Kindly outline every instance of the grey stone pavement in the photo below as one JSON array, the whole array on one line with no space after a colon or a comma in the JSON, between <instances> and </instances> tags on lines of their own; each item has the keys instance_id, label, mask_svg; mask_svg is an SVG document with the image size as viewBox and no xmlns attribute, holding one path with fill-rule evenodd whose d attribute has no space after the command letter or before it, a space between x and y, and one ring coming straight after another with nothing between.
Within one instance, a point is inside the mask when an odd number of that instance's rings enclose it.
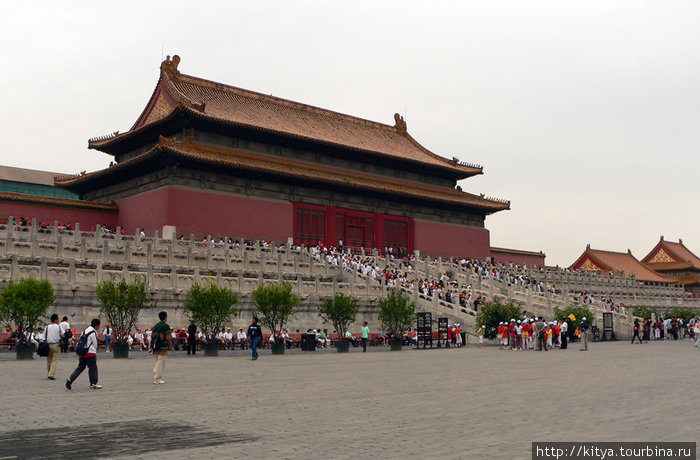
<instances>
[{"instance_id":1,"label":"grey stone pavement","mask_svg":"<svg viewBox=\"0 0 700 460\"><path fill-rule=\"evenodd\" d=\"M698 441L700 351L685 341L631 345L627 342L591 344L589 352L578 352L578 345L545 353L502 351L494 347L390 352L380 346L365 354L354 348L348 355L326 350L273 356L264 349L259 360L251 361L242 351L226 352L217 358L187 357L181 351L168 358L164 385L152 385L152 357L138 351L129 360L116 360L103 353L98 356L101 390L88 390L87 375L82 375L69 392L63 382L78 362L74 354L61 356L57 381L46 380L44 359L16 363L12 354L0 353L0 459L23 458L217 459L222 458L276 459L530 459L532 441Z\"/></svg>"}]
</instances>

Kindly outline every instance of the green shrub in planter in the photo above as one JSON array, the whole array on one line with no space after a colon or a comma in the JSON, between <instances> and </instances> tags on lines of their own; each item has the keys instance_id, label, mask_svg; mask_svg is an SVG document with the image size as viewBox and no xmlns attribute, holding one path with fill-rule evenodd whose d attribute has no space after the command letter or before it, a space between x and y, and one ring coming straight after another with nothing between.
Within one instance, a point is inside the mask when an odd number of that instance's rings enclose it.
<instances>
[{"instance_id":1,"label":"green shrub in planter","mask_svg":"<svg viewBox=\"0 0 700 460\"><path fill-rule=\"evenodd\" d=\"M19 330L20 334L16 348L17 359L32 359L29 349L33 354L33 348L26 339L25 332L36 330L38 326L47 321L46 315L48 308L55 300L55 295L50 281L38 281L32 278L28 278L18 281L10 281L0 295L0 316L6 325L12 325Z\"/></svg>"},{"instance_id":2,"label":"green shrub in planter","mask_svg":"<svg viewBox=\"0 0 700 460\"><path fill-rule=\"evenodd\" d=\"M239 310L236 306L238 304L238 300L232 290L226 287L216 285L213 281L203 285L194 283L186 293L184 303L184 312L189 316L190 320L202 330L208 338L205 347L205 356L218 356L218 345L215 338L216 333L223 330L225 326L231 322L231 317L238 314Z\"/></svg>"},{"instance_id":3,"label":"green shrub in planter","mask_svg":"<svg viewBox=\"0 0 700 460\"><path fill-rule=\"evenodd\" d=\"M349 352L348 342L346 338L346 333L350 324L354 322L357 314L357 301L351 297L342 293L336 293L333 297L326 300L319 310L319 316L327 323L331 324L339 336L336 346L338 352Z\"/></svg>"}]
</instances>

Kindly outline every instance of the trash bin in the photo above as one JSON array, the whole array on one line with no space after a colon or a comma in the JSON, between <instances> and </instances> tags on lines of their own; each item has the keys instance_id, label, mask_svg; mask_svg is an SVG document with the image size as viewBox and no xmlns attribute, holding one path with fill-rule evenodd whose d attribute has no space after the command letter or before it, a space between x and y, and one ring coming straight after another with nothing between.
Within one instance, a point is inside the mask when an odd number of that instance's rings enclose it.
<instances>
[{"instance_id":1,"label":"trash bin","mask_svg":"<svg viewBox=\"0 0 700 460\"><path fill-rule=\"evenodd\" d=\"M316 347L316 338L315 334L305 333L301 335L301 351L315 351Z\"/></svg>"}]
</instances>

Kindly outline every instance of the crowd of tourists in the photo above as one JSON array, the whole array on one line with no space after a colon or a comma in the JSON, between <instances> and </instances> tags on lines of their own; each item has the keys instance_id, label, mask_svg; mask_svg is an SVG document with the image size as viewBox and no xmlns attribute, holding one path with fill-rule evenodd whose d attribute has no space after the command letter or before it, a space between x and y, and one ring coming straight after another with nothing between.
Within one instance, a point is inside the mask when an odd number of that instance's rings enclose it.
<instances>
[{"instance_id":1,"label":"crowd of tourists","mask_svg":"<svg viewBox=\"0 0 700 460\"><path fill-rule=\"evenodd\" d=\"M524 312L522 318L517 319L513 318L508 321L500 322L497 329L497 339L500 349L508 349L516 351L534 350L543 351L558 349L566 349L570 341L581 340L581 350L586 351L588 347L588 336L591 327L586 317L582 318L580 326L571 331L567 319L551 321L545 321L543 317L529 316ZM484 330L480 327L479 332L481 344Z\"/></svg>"},{"instance_id":2,"label":"crowd of tourists","mask_svg":"<svg viewBox=\"0 0 700 460\"><path fill-rule=\"evenodd\" d=\"M639 336L639 341L666 340L677 340L687 338L696 342L696 346L700 347L700 321L697 315L686 322L683 318L674 316L664 317L660 316L653 320L650 318L643 319L642 322L635 318L633 342L636 336Z\"/></svg>"}]
</instances>

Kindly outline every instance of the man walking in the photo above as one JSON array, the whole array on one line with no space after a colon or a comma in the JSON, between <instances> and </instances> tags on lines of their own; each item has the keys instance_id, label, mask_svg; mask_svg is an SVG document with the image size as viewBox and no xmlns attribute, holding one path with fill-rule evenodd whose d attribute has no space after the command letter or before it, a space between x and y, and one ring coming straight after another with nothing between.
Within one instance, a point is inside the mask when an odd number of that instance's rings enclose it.
<instances>
[{"instance_id":1,"label":"man walking","mask_svg":"<svg viewBox=\"0 0 700 460\"><path fill-rule=\"evenodd\" d=\"M85 335L88 349L86 354L79 357L79 365L70 376L67 380L65 385L68 390L72 390L72 384L87 366L88 370L90 383L90 389L102 389L102 385L98 384L98 370L96 362L97 351L98 343L97 332L100 326L100 320L96 318L91 321L91 325L82 333L81 338Z\"/></svg>"},{"instance_id":2,"label":"man walking","mask_svg":"<svg viewBox=\"0 0 700 460\"><path fill-rule=\"evenodd\" d=\"M369 335L369 330L368 323L369 322L365 321L363 322L363 326L361 329L361 336L362 340L363 352L367 352L367 343Z\"/></svg>"},{"instance_id":3,"label":"man walking","mask_svg":"<svg viewBox=\"0 0 700 460\"><path fill-rule=\"evenodd\" d=\"M588 351L588 339L589 325L586 317L583 317L580 326L580 331L582 343L582 348L581 346L580 351Z\"/></svg>"},{"instance_id":4,"label":"man walking","mask_svg":"<svg viewBox=\"0 0 700 460\"><path fill-rule=\"evenodd\" d=\"M152 346L151 350L156 357L156 362L153 371L153 384L164 384L165 382L163 378L168 350L173 350L172 336L170 327L167 323L167 313L161 310L158 315L160 321L153 327L152 342Z\"/></svg>"},{"instance_id":5,"label":"man walking","mask_svg":"<svg viewBox=\"0 0 700 460\"><path fill-rule=\"evenodd\" d=\"M258 323L258 317L253 317L252 324L249 326L247 334L250 342L250 347L252 351L252 355L251 360L257 360L258 357L257 348L260 344L262 340L262 331Z\"/></svg>"},{"instance_id":6,"label":"man walking","mask_svg":"<svg viewBox=\"0 0 700 460\"><path fill-rule=\"evenodd\" d=\"M64 335L58 322L58 315L54 313L51 316L51 324L48 325L45 332L45 340L49 347L49 353L47 357L47 378L50 380L55 380L55 376L57 365L61 352L61 345Z\"/></svg>"},{"instance_id":7,"label":"man walking","mask_svg":"<svg viewBox=\"0 0 700 460\"><path fill-rule=\"evenodd\" d=\"M193 322L188 326L187 347L187 355L193 354L194 355L196 354L197 342L197 326Z\"/></svg>"}]
</instances>

